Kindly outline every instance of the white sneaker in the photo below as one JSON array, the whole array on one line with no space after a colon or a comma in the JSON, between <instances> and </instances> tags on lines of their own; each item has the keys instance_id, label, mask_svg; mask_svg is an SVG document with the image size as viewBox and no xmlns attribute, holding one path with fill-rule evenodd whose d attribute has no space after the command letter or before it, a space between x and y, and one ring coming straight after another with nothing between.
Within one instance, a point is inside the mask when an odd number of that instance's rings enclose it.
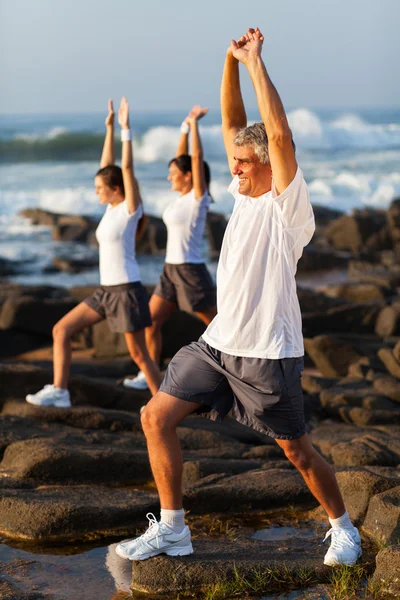
<instances>
[{"instance_id":1,"label":"white sneaker","mask_svg":"<svg viewBox=\"0 0 400 600\"><path fill-rule=\"evenodd\" d=\"M324 541L331 535L331 544L325 556L324 561L324 565L335 566L341 564L350 565L354 565L362 554L361 545L361 541L357 528L351 529L330 529L325 536Z\"/></svg>"},{"instance_id":2,"label":"white sneaker","mask_svg":"<svg viewBox=\"0 0 400 600\"><path fill-rule=\"evenodd\" d=\"M148 390L149 388L146 378L143 372L139 371L138 375L134 378L133 379L125 378L123 382L124 387L140 390Z\"/></svg>"},{"instance_id":3,"label":"white sneaker","mask_svg":"<svg viewBox=\"0 0 400 600\"><path fill-rule=\"evenodd\" d=\"M157 555L164 553L169 556L185 556L193 553L193 548L191 542L191 535L190 530L186 525L181 533L177 534L163 522L158 522L152 513L148 513L149 527L143 535L133 540L119 544L116 548L116 552L120 557L131 560L144 560Z\"/></svg>"},{"instance_id":4,"label":"white sneaker","mask_svg":"<svg viewBox=\"0 0 400 600\"><path fill-rule=\"evenodd\" d=\"M58 407L67 408L71 407L70 394L68 390L57 388L53 385L45 385L44 388L35 394L28 394L26 397L26 401L31 404L39 406L53 406Z\"/></svg>"}]
</instances>

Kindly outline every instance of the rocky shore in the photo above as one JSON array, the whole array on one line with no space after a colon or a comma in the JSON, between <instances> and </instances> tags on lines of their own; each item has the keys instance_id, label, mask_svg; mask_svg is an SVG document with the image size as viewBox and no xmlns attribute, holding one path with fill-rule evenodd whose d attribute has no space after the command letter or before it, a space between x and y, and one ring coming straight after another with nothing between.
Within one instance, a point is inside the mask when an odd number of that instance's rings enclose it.
<instances>
[{"instance_id":1,"label":"rocky shore","mask_svg":"<svg viewBox=\"0 0 400 600\"><path fill-rule=\"evenodd\" d=\"M302 377L308 425L314 445L333 466L350 515L362 533L365 551L359 568L352 570L345 596L340 594L331 569L323 566L326 520L299 476L273 441L228 419L219 425L197 417L189 417L178 430L184 453L185 506L194 534L195 555L181 559L162 557L131 565L133 594L146 593L148 597L182 598L187 594L200 598L273 598L297 589L299 598L400 598L400 201L396 199L387 212L366 209L347 215L316 206L317 232L299 264L299 297L302 311L306 353L306 371ZM27 405L25 395L51 382L51 330L55 322L91 291L89 287L65 289L47 286L22 286L3 279L0 289L0 533L4 545L31 544L38 548L92 543L103 546L113 540L132 537L146 526L145 513L159 512L138 411L149 395L124 389L118 382L123 375L136 372L129 360L123 337L110 333L104 322L76 337L70 389L73 405L69 410ZM183 345L200 336L203 326L194 316L178 312L165 324L162 356L165 362ZM1 564L0 599L72 598L25 589L16 575L18 564ZM57 236L75 236L90 244L92 223L69 221L38 211L27 216L42 224L45 217ZM152 220L141 242L144 252L163 252L162 225ZM223 217L216 216L209 229L210 248L217 254L223 231ZM333 269L343 274L341 283L325 284ZM320 286L309 287L306 281L318 278ZM92 598L100 598L94 588Z\"/></svg>"}]
</instances>

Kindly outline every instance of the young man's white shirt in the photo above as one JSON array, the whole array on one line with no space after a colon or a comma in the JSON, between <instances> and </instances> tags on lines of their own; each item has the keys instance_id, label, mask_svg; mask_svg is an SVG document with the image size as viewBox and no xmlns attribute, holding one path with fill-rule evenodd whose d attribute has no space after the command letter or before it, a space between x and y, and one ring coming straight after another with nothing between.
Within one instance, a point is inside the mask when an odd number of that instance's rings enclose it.
<instances>
[{"instance_id":1,"label":"young man's white shirt","mask_svg":"<svg viewBox=\"0 0 400 600\"><path fill-rule=\"evenodd\" d=\"M205 341L216 349L235 356L277 359L304 356L301 315L296 289L295 275L298 261L304 248L310 241L315 229L314 217L302 171L298 168L294 179L283 193L277 195L274 185L270 191L257 198L252 198L239 193L239 177L234 178L229 188L236 201L223 240L217 272L217 314L203 335Z\"/></svg>"},{"instance_id":2,"label":"young man's white shirt","mask_svg":"<svg viewBox=\"0 0 400 600\"><path fill-rule=\"evenodd\" d=\"M194 188L190 192L182 196L177 196L165 209L163 215L163 220L167 227L168 235L165 262L171 264L180 264L189 263L202 264L204 260L201 255L202 240L205 228L207 214L211 199L209 195L208 191L198 200L196 201Z\"/></svg>"},{"instance_id":3,"label":"young man's white shirt","mask_svg":"<svg viewBox=\"0 0 400 600\"><path fill-rule=\"evenodd\" d=\"M140 281L140 272L135 253L135 240L138 223L143 214L143 209L141 204L133 214L129 213L126 200L114 206L108 205L106 210L96 230L96 237L99 243L99 253L100 281L101 285L110 286Z\"/></svg>"}]
</instances>

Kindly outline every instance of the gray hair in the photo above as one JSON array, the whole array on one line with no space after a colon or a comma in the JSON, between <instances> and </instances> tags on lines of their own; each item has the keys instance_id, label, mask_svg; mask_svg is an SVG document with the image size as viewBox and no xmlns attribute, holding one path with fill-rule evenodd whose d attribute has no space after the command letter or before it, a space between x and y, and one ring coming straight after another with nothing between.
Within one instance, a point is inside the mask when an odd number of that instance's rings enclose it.
<instances>
[{"instance_id":1,"label":"gray hair","mask_svg":"<svg viewBox=\"0 0 400 600\"><path fill-rule=\"evenodd\" d=\"M235 145L240 146L247 145L251 147L262 164L270 164L268 149L268 140L264 124L263 122L258 122L239 130L233 141Z\"/></svg>"},{"instance_id":2,"label":"gray hair","mask_svg":"<svg viewBox=\"0 0 400 600\"><path fill-rule=\"evenodd\" d=\"M258 122L239 130L233 141L235 145L240 146L247 145L251 147L262 164L270 164L268 148L268 139L264 123L262 122ZM296 147L292 137L292 143L293 151L296 152Z\"/></svg>"}]
</instances>

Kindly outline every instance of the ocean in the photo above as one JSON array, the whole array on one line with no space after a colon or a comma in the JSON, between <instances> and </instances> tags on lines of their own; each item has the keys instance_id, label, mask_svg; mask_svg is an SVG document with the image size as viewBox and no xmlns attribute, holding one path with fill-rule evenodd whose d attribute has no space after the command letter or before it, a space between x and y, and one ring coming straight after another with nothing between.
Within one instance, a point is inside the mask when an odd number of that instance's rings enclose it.
<instances>
[{"instance_id":1,"label":"ocean","mask_svg":"<svg viewBox=\"0 0 400 600\"><path fill-rule=\"evenodd\" d=\"M0 116L0 257L23 261L25 272L9 279L26 284L47 284L67 286L99 283L98 271L93 269L77 274L46 272L54 256L88 258L96 256L96 250L83 244L52 242L49 228L34 226L17 215L22 209L36 207L60 213L101 216L104 208L99 205L94 191L93 178L98 168L104 133L104 114L69 114ZM354 208L373 207L385 209L396 196L400 196L400 109L385 109L313 110L306 108L297 108L287 112L297 149L297 158L309 186L311 202L349 212ZM134 150L135 166L147 214L159 216L172 197L167 178L169 160L174 156L179 136L179 126L185 114L180 111L165 113L134 113L131 118L134 135ZM219 110L213 110L201 122L200 128L206 159L210 165L212 174L211 193L214 199L213 211L229 215L233 206L233 198L227 191L230 179L221 133ZM162 268L163 257L146 257L138 258L144 283L155 283ZM203 256L214 274L217 263L208 261L206 244ZM117 157L120 156L119 132L116 136ZM248 119L256 120L258 114L249 112Z\"/></svg>"}]
</instances>

